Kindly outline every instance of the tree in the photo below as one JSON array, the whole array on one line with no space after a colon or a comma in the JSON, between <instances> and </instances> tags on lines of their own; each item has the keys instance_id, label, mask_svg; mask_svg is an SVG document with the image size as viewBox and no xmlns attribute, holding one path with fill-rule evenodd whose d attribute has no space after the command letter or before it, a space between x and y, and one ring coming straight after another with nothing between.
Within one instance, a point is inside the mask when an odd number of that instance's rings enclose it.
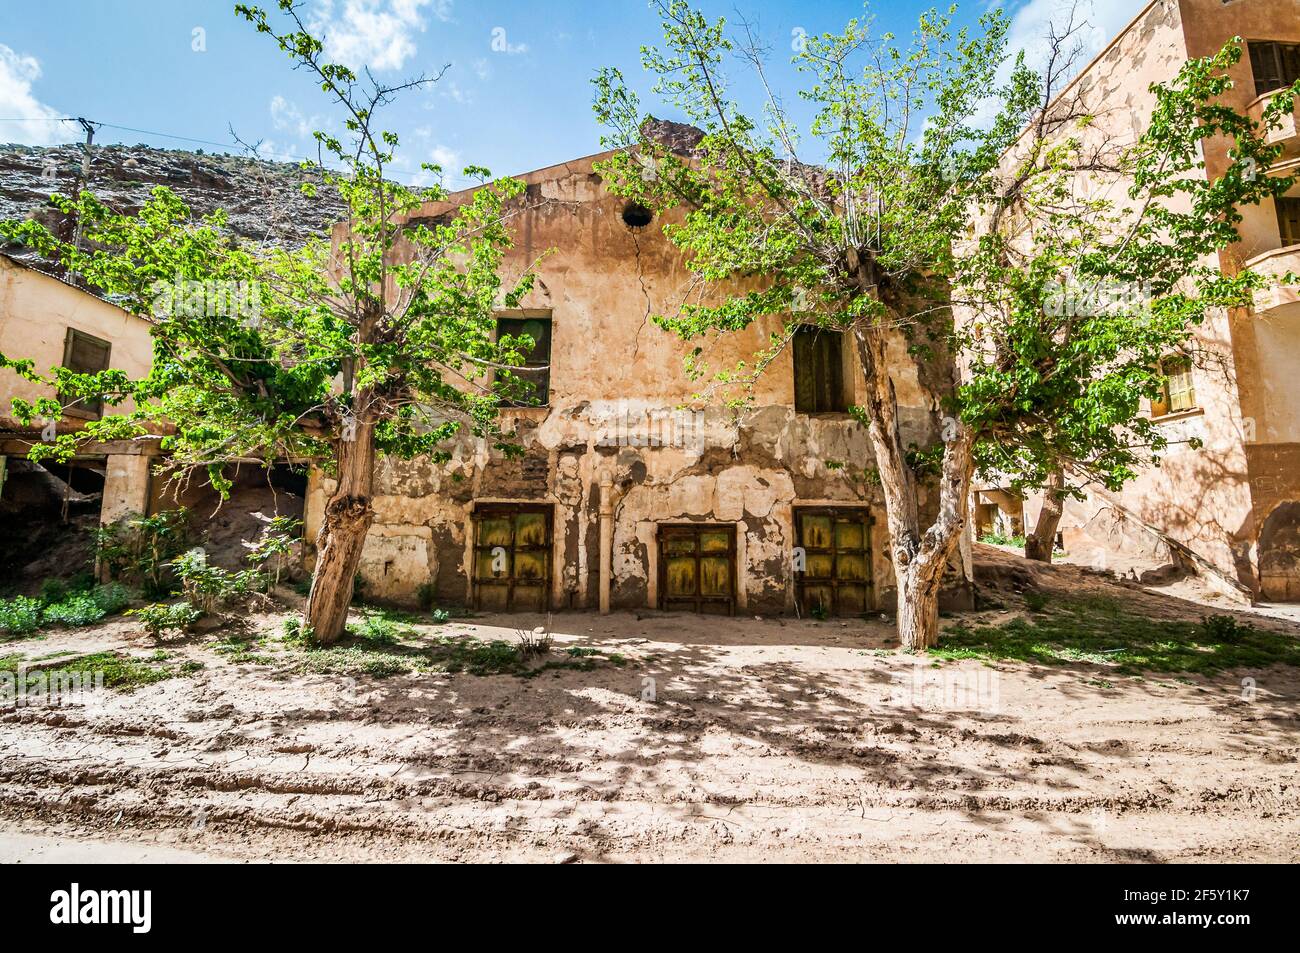
<instances>
[{"instance_id":1,"label":"tree","mask_svg":"<svg viewBox=\"0 0 1300 953\"><path fill-rule=\"evenodd\" d=\"M240 4L235 10L312 76L342 112L343 133L317 132L318 160L305 166L344 199L349 226L334 246L322 239L292 250L245 245L228 234L221 212L198 222L171 192L159 187L137 216L120 214L85 192L74 198L54 196L55 205L81 222L81 244L66 243L36 222L0 222L0 237L32 247L112 297L132 313L153 318L154 362L148 377L134 381L118 370L85 376L60 367L43 376L25 359L4 362L32 380L55 384L64 399L93 396L135 407L33 448L32 456L69 456L86 440L123 439L160 431L169 469L184 476L198 469L223 495L230 487L223 468L232 463L306 462L321 466L338 481L325 506L305 619L318 642L329 643L341 636L367 531L372 521L375 459L381 455L446 457L445 442L464 429L510 453L518 449L500 441L495 412L501 399L527 399L527 385L514 373L534 343L525 336L495 338L495 310L515 306L531 286L531 269L506 287L500 265L510 243L509 220L519 209L524 185L509 178L479 188L464 202L446 203L432 220L405 220L415 208L450 197L442 186L411 189L389 179L399 137L378 127L374 113L400 92L436 81L424 76L393 86L324 60L322 43L304 28L296 2L279 0L287 28L278 29L263 9ZM18 418L59 417L59 400L14 401ZM486 181L488 170L469 166L464 175ZM424 171L440 177L441 168L425 163Z\"/></svg>"},{"instance_id":2,"label":"tree","mask_svg":"<svg viewBox=\"0 0 1300 953\"><path fill-rule=\"evenodd\" d=\"M722 289L721 304L683 303L677 314L655 316L656 323L688 339L743 329L762 316L791 316L749 373L717 372L725 381L753 380L804 321L846 333L867 381L866 400L852 412L866 425L885 504L902 645L919 649L937 643L937 606L942 577L966 523L972 474L992 460L1030 468L1069 455L1119 482L1132 473L1123 431L1143 433L1136 394L1149 391L1155 378L1136 370L1168 330L1158 322L1097 323L1064 341L1030 318L1010 328L988 360L982 321L955 321L954 303L982 308L1008 305L995 262L1004 249L996 242L957 243L974 213L1014 204L1017 191L1003 177L1002 158L1053 102L1060 72L1041 76L1006 54L1007 18L1000 10L984 15L975 31L953 29L950 16L927 12L907 47L853 19L841 33L806 37L793 58L812 117L802 129L769 80L765 55L747 24L736 39L681 0L654 0L665 30L663 48L643 48L643 64L656 80L653 91L699 126L703 136L687 156L674 152L647 133L651 126L618 69L606 69L596 78L596 114L612 130L605 142L620 149L601 168L612 188L658 210L682 209L682 222L664 226L699 280ZM1161 113L1131 159L1140 190L1153 198L1182 193L1193 199L1194 214L1178 216L1156 204L1139 230L1144 251L1118 254L1111 273L1141 280L1149 271L1176 272L1182 261L1162 227L1205 251L1227 241L1236 206L1274 192L1276 185L1239 178L1212 187L1194 175L1197 141L1220 134L1238 137L1238 154L1265 160L1270 153L1249 120L1213 106L1225 58L1189 63L1162 95ZM936 445L917 449L904 443L893 376L904 353L914 361L936 400ZM764 121L752 120L732 97L724 62L733 53L751 68L764 95ZM1198 272L1186 275L1198 287L1158 314L1183 332L1197 308L1224 303L1228 291L1220 283L1202 289ZM1052 272L1043 260L1009 313L1035 313ZM918 485L937 481L938 505L928 522L923 519ZM760 284L741 294L726 289L739 276ZM819 164L802 161L798 149L811 139ZM1137 376L1146 390L1122 391ZM1126 356L1136 343L1146 348L1134 361Z\"/></svg>"},{"instance_id":3,"label":"tree","mask_svg":"<svg viewBox=\"0 0 1300 953\"><path fill-rule=\"evenodd\" d=\"M1116 492L1143 467L1158 465L1169 439L1142 410L1142 399L1157 400L1165 386L1169 360L1202 361L1193 332L1212 310L1247 306L1263 280L1251 272L1223 273L1217 253L1237 243L1240 208L1283 195L1297 180L1294 176L1262 174L1283 154L1281 145L1268 145L1265 131L1277 128L1292 108L1292 95L1277 95L1256 123L1219 102L1232 85L1226 73L1243 55L1239 38L1212 56L1187 62L1170 83L1153 86L1155 104L1144 133L1133 142L1118 141L1097 123L1077 86L1061 96L1051 95L1074 71L1063 44L1073 30L1073 22L1063 33L1050 35L1043 107L998 168L992 190L976 211L979 235L958 254L952 283L963 319L956 332L968 365L961 393L963 419L980 434L975 456L980 470L1009 476L1014 489L1041 489L1044 505L1024 544L1027 558L1049 563L1065 501L1091 482ZM1220 180L1207 180L1203 148L1218 136L1230 141L1232 165Z\"/></svg>"}]
</instances>

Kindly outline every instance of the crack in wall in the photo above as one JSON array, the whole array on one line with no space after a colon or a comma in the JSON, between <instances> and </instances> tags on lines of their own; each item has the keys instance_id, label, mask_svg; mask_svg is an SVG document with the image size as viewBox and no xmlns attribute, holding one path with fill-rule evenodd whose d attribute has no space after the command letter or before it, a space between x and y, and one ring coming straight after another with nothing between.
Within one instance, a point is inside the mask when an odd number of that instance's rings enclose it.
<instances>
[{"instance_id":1,"label":"crack in wall","mask_svg":"<svg viewBox=\"0 0 1300 953\"><path fill-rule=\"evenodd\" d=\"M646 302L646 306L641 323L634 338L634 347L632 357L632 365L634 366L639 353L640 337L646 326L652 310L652 305L649 291L644 279L641 258L641 251L638 236L635 229L630 229L635 254L636 274Z\"/></svg>"}]
</instances>

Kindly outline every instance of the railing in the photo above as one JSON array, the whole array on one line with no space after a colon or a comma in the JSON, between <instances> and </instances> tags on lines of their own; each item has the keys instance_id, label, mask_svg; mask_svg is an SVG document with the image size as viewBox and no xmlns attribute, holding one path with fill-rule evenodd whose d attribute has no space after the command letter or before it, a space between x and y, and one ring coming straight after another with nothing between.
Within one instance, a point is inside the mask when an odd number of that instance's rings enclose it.
<instances>
[{"instance_id":1,"label":"railing","mask_svg":"<svg viewBox=\"0 0 1300 953\"><path fill-rule=\"evenodd\" d=\"M1300 243L1266 252L1245 262L1243 267L1258 274L1279 279L1289 273L1300 278ZM1272 286L1256 292L1254 308L1257 313L1271 310L1300 300L1300 284L1284 284L1275 281Z\"/></svg>"},{"instance_id":2,"label":"railing","mask_svg":"<svg viewBox=\"0 0 1300 953\"><path fill-rule=\"evenodd\" d=\"M1291 112L1283 117L1281 127L1270 131L1267 135L1267 141L1271 144L1281 142L1285 143L1285 159L1300 155L1300 98L1297 96ZM1248 117L1257 122L1262 121L1264 111L1273 98L1286 90L1280 89L1260 95L1248 105L1246 110Z\"/></svg>"}]
</instances>

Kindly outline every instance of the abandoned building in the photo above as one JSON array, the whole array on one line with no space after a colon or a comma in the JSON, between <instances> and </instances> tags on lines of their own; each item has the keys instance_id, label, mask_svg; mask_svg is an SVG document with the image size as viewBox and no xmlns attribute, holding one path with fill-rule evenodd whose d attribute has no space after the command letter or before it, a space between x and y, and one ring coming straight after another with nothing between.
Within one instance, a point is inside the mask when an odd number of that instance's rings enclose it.
<instances>
[{"instance_id":1,"label":"abandoned building","mask_svg":"<svg viewBox=\"0 0 1300 953\"><path fill-rule=\"evenodd\" d=\"M1300 400L1295 385L1300 376L1300 294L1272 279L1300 271L1300 185L1280 200L1241 210L1240 243L1218 255L1217 266L1232 275L1249 268L1272 280L1272 287L1258 294L1253 308L1209 314L1186 354L1170 355L1163 364L1168 376L1164 398L1148 408L1171 444L1159 468L1148 469L1117 494L1090 485L1085 501L1069 500L1060 527L1060 542L1072 558L1107 566L1116 552L1147 555L1198 574L1225 593L1242 599L1300 600ZM1155 103L1149 85L1172 76L1184 60L1213 54L1236 36L1245 39L1245 55L1231 73L1234 84L1225 99L1236 109L1258 119L1271 97L1300 79L1300 6L1268 0L1153 0L1075 79L1072 86L1095 113L1097 133L1132 142ZM997 483L977 487L972 511L977 533L1017 534L1034 527L1042 497L1022 501ZM1259 174L1292 175L1300 166L1300 134L1294 112L1272 138L1285 147L1281 162ZM1205 142L1205 173L1211 180L1222 176L1233 160L1223 139Z\"/></svg>"},{"instance_id":2,"label":"abandoned building","mask_svg":"<svg viewBox=\"0 0 1300 953\"><path fill-rule=\"evenodd\" d=\"M300 515L306 480L280 464L268 471L246 466L230 472L236 483L231 505L219 511L217 493L197 480L181 486L169 482L159 436L83 443L71 460L34 462L28 458L32 446L78 429L107 413L129 412L131 405L105 405L101 402L61 400L64 412L58 420L38 419L26 425L13 417L11 400L58 396L54 388L24 380L9 368L0 369L0 585L9 586L47 575L68 575L91 566L92 528L134 515L147 515L181 506L190 507L195 539L212 544L214 561L239 566L243 550L235 536L257 534L260 520L252 511L268 515ZM154 355L150 320L128 312L37 259L0 254L0 354L31 359L39 373L59 365L82 373L117 368L136 378L147 375Z\"/></svg>"},{"instance_id":3,"label":"abandoned building","mask_svg":"<svg viewBox=\"0 0 1300 953\"><path fill-rule=\"evenodd\" d=\"M147 374L153 356L149 322L51 272L42 271L35 262L0 254L0 354L31 359L41 373L57 365L88 373L115 367L135 376ZM98 402L69 402L58 421L39 420L26 427L12 417L11 400L16 397L30 401L55 395L51 389L26 381L8 368L0 370L0 500L6 505L30 507L53 491L73 499L92 495L103 501L98 517L108 523L128 513L149 511L150 460L158 454L157 441L126 441L88 446L73 460L56 468L57 474L26 459L32 444L78 428L106 411Z\"/></svg>"},{"instance_id":4,"label":"abandoned building","mask_svg":"<svg viewBox=\"0 0 1300 953\"><path fill-rule=\"evenodd\" d=\"M806 329L756 383L753 406L736 415L716 399L697 402L682 359L699 342L713 368L750 360L782 326L778 315L744 333L688 344L650 322L650 314L676 312L690 279L682 257L647 210L609 192L592 166L604 156L592 156L521 175L529 192L504 269L517 275L545 250L534 289L518 311L500 314L499 332L529 334L538 343L530 359L540 405L506 409L502 426L527 453L515 460L488 449L486 441L462 440L447 464L381 458L371 527L360 569L367 597L411 603L424 585L436 602L512 611L579 608L658 609L715 612L856 614L893 606L893 574L881 536L885 522L879 494L859 468L835 468L835 462L871 459L865 430L847 413L863 386L858 365L837 332ZM909 440L925 446L938 437L937 419L899 340L898 390ZM307 494L305 539L313 540L333 481L314 473ZM434 217L465 197L465 192L415 212L413 218ZM958 570L947 598L959 602L967 593Z\"/></svg>"}]
</instances>

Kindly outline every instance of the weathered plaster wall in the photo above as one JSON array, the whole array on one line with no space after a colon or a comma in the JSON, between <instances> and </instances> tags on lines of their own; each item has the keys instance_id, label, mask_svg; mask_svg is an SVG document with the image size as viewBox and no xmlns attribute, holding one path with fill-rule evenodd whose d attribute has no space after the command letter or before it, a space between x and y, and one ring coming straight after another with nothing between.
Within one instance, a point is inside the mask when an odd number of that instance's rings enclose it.
<instances>
[{"instance_id":1,"label":"weathered plaster wall","mask_svg":"<svg viewBox=\"0 0 1300 953\"><path fill-rule=\"evenodd\" d=\"M612 606L653 607L658 597L656 527L661 523L697 521L735 525L737 537L737 606L752 611L780 611L794 605L790 579L794 505L832 502L873 506L877 514L874 567L878 605L892 606L892 576L882 539L885 523L877 492L862 474L873 459L864 429L846 415L795 414L791 354L783 352L754 388L752 405L738 416L717 399L698 402L681 363L689 347L648 320L651 313L674 313L690 282L679 253L662 236L659 222L632 229L620 217L626 202L606 191L588 158L526 175L529 209L516 218L516 245L505 267L516 272L542 255L535 290L521 306L552 313L551 406L506 412L506 427L527 451L520 460L508 460L481 441L462 439L450 447L451 460L441 467L426 460L381 462L376 500L376 518L360 568L369 595L409 603L421 584L431 584L439 601L463 603L470 598L469 514L485 502L542 502L554 507L552 605L591 608L598 604L600 479L608 474L613 490ZM900 339L895 375L908 440L926 446L936 435L933 414ZM781 321L775 316L742 333L702 341L711 367L724 368L754 357ZM307 537L313 540L332 481L318 474L312 477L307 504ZM426 207L418 215L436 215L441 207ZM850 463L850 470L828 466L835 461Z\"/></svg>"},{"instance_id":2,"label":"weathered plaster wall","mask_svg":"<svg viewBox=\"0 0 1300 953\"><path fill-rule=\"evenodd\" d=\"M1242 459L1233 458L1231 480L1243 482L1251 505L1241 519L1240 533L1247 545L1237 551L1241 579L1256 588L1264 599L1300 599L1300 396L1294 387L1300 367L1300 310L1294 290L1283 289L1258 297L1254 308L1241 310L1222 323L1232 359L1221 372L1233 378L1223 388L1224 395L1237 398L1224 423L1237 430ZM1180 0L1189 56L1211 55L1232 37L1300 43L1300 4L1267 0ZM1231 274L1244 266L1271 275L1300 270L1300 249L1283 250L1275 203L1242 210L1241 243L1221 256L1224 269ZM1260 106L1248 54L1231 72L1235 87L1224 98L1240 111L1256 114ZM1226 141L1209 142L1205 151L1207 175L1220 176L1232 161ZM1288 160L1300 146L1293 124L1280 140L1287 151L1277 171L1295 172ZM1300 196L1300 187L1287 194Z\"/></svg>"},{"instance_id":3,"label":"weathered plaster wall","mask_svg":"<svg viewBox=\"0 0 1300 953\"><path fill-rule=\"evenodd\" d=\"M33 359L37 372L46 373L63 362L66 331L69 327L111 342L110 365L138 378L148 374L152 359L152 344L148 322L94 296L0 256L0 352L9 356ZM18 425L11 417L11 398L18 397L31 401L41 397L55 397L54 388L34 384L18 377L11 369L0 369L0 427L12 428ZM79 427L82 423L65 418L64 427ZM105 408L106 412L125 411L129 406Z\"/></svg>"}]
</instances>

